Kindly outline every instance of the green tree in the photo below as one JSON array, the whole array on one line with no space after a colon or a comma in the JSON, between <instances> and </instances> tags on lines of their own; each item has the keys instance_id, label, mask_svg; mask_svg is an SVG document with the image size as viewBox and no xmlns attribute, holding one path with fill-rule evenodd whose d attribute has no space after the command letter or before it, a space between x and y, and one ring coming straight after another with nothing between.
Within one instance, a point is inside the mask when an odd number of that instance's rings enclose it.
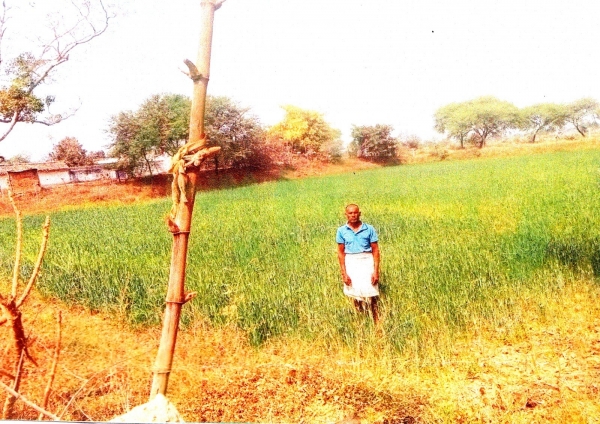
<instances>
[{"instance_id":1,"label":"green tree","mask_svg":"<svg viewBox=\"0 0 600 424\"><path fill-rule=\"evenodd\" d=\"M393 126L379 124L374 126L353 126L351 134L352 140L349 150L355 153L357 158L363 158L370 161L379 162L395 162L397 159L397 150L398 140L391 135L393 131Z\"/></svg>"},{"instance_id":2,"label":"green tree","mask_svg":"<svg viewBox=\"0 0 600 424\"><path fill-rule=\"evenodd\" d=\"M112 136L113 141L110 145L110 155L119 159L117 167L131 174L141 174L145 172L152 174L156 172L154 164L155 158L163 154L174 155L182 144L184 144L188 137L191 102L188 97L177 94L159 94L151 96L143 102L137 111L124 111L110 118L108 133Z\"/></svg>"},{"instance_id":3,"label":"green tree","mask_svg":"<svg viewBox=\"0 0 600 424\"><path fill-rule=\"evenodd\" d=\"M531 131L531 142L534 143L539 132L542 131L553 131L561 129L565 125L568 114L568 110L565 105L552 103L543 103L527 107L521 110L522 117L521 128L527 131Z\"/></svg>"},{"instance_id":4,"label":"green tree","mask_svg":"<svg viewBox=\"0 0 600 424\"><path fill-rule=\"evenodd\" d=\"M331 127L324 119L323 114L315 111L302 109L291 105L287 105L282 107L285 111L285 117L281 122L271 127L268 131L269 136L273 139L279 140L290 147L293 152L303 154L309 156L317 156L324 159L332 160L341 150L341 132Z\"/></svg>"},{"instance_id":5,"label":"green tree","mask_svg":"<svg viewBox=\"0 0 600 424\"><path fill-rule=\"evenodd\" d=\"M256 116L249 114L249 108L242 107L226 96L208 96L206 105L205 118L205 130L210 146L221 146L221 153L215 157L215 166L218 170L219 164L228 167L235 167L240 168L258 165L263 158L261 154L262 144L264 137L264 131L260 122Z\"/></svg>"},{"instance_id":6,"label":"green tree","mask_svg":"<svg viewBox=\"0 0 600 424\"><path fill-rule=\"evenodd\" d=\"M3 72L6 76L0 84L0 124L6 124L0 131L0 141L5 139L18 123L34 123L46 125L54 125L71 116L75 111L58 114L50 113L49 109L55 98L51 95L42 95L38 93L41 87L52 78L57 68L67 61L74 50L104 33L108 26L110 17L102 1L79 0L71 2L64 8L57 5L60 10L60 20L57 16L48 18L48 37L38 37L39 45L31 46L31 50L21 52L8 61L0 61L0 65L4 65ZM3 2L0 11L0 55L2 55L3 44L10 19L9 13L10 7ZM27 13L27 6L22 5L17 10ZM16 37L22 41L29 37ZM31 1L28 7L36 6ZM47 112L47 116L41 116L42 112Z\"/></svg>"},{"instance_id":7,"label":"green tree","mask_svg":"<svg viewBox=\"0 0 600 424\"><path fill-rule=\"evenodd\" d=\"M522 119L518 109L512 103L500 100L492 96L484 96L473 100L460 103L454 103L440 108L434 116L436 120L435 129L440 132L461 140L461 145L465 138L470 134L476 137L480 148L484 147L489 137L502 135L507 129L519 127Z\"/></svg>"},{"instance_id":8,"label":"green tree","mask_svg":"<svg viewBox=\"0 0 600 424\"><path fill-rule=\"evenodd\" d=\"M147 170L151 175L154 171L152 164L153 160L157 153L154 147L156 140L151 138L146 137L147 132L144 129L144 124L138 115L131 111L126 111L112 117L111 118L108 131L114 140L110 145L110 156L118 158L117 168L125 171L130 174L140 174Z\"/></svg>"},{"instance_id":9,"label":"green tree","mask_svg":"<svg viewBox=\"0 0 600 424\"><path fill-rule=\"evenodd\" d=\"M19 164L30 163L31 159L29 155L21 153L11 157L12 158L8 159L8 163L13 164Z\"/></svg>"},{"instance_id":10,"label":"green tree","mask_svg":"<svg viewBox=\"0 0 600 424\"><path fill-rule=\"evenodd\" d=\"M76 138L72 137L66 137L53 146L52 151L49 156L50 160L55 161L63 161L69 167L89 165L93 163L93 159L89 157L86 151Z\"/></svg>"},{"instance_id":11,"label":"green tree","mask_svg":"<svg viewBox=\"0 0 600 424\"><path fill-rule=\"evenodd\" d=\"M179 148L188 139L191 101L187 96L176 94L164 94L162 95L153 95L144 102L136 113L136 117L140 124L138 136L144 143L151 147L159 155L165 153L171 156L175 154Z\"/></svg>"},{"instance_id":12,"label":"green tree","mask_svg":"<svg viewBox=\"0 0 600 424\"><path fill-rule=\"evenodd\" d=\"M567 105L567 114L566 121L573 125L576 130L584 137L586 136L587 127L593 122L595 111L599 108L599 104L594 98L582 98Z\"/></svg>"},{"instance_id":13,"label":"green tree","mask_svg":"<svg viewBox=\"0 0 600 424\"><path fill-rule=\"evenodd\" d=\"M7 74L12 74L13 79L10 85L0 89L0 115L3 123L10 123L13 119L17 122L35 122L39 114L43 112L48 105L49 107L53 100L50 96L45 101L33 95L31 87L34 83L32 80L29 63L35 60L29 53L25 53L12 60L7 70Z\"/></svg>"},{"instance_id":14,"label":"green tree","mask_svg":"<svg viewBox=\"0 0 600 424\"><path fill-rule=\"evenodd\" d=\"M472 125L470 111L460 103L452 103L438 109L434 115L435 124L434 127L439 133L446 133L448 137L454 138L459 141L461 149L465 147L465 142L469 133L472 131Z\"/></svg>"},{"instance_id":15,"label":"green tree","mask_svg":"<svg viewBox=\"0 0 600 424\"><path fill-rule=\"evenodd\" d=\"M125 111L111 118L108 132L112 135L111 155L120 159L117 167L133 174L155 171L153 164L154 158L165 153L171 156L188 140L191 102L188 97L175 94L152 95L143 103L137 111ZM247 108L242 108L227 97L217 97L207 96L205 117L205 130L210 146L219 146L223 149L215 161L215 165L242 167L254 164L259 156L263 130L257 118L249 115Z\"/></svg>"}]
</instances>

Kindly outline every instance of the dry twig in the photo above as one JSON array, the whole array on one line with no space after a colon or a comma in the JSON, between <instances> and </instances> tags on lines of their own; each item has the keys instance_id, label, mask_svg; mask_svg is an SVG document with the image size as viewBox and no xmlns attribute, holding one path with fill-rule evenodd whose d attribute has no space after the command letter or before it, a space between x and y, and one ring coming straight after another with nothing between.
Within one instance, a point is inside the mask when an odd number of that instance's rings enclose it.
<instances>
[{"instance_id":1,"label":"dry twig","mask_svg":"<svg viewBox=\"0 0 600 424\"><path fill-rule=\"evenodd\" d=\"M42 262L47 248L47 244L49 236L50 219L47 215L42 228L42 239L40 248L36 262L28 283L20 298L16 303L17 309L21 306L29 294L34 284L37 279Z\"/></svg>"},{"instance_id":2,"label":"dry twig","mask_svg":"<svg viewBox=\"0 0 600 424\"><path fill-rule=\"evenodd\" d=\"M14 199L13 193L11 187L8 190L8 197L12 206L16 216L17 236L16 250L15 257L15 261L13 270L13 274L11 294L12 299L16 298L17 294L18 280L20 267L22 247L22 223L21 214L18 208Z\"/></svg>"},{"instance_id":3,"label":"dry twig","mask_svg":"<svg viewBox=\"0 0 600 424\"><path fill-rule=\"evenodd\" d=\"M21 378L21 373L23 365L24 359L24 351L21 351L19 361L16 370L15 377L13 378L12 389L16 392L18 392L20 384ZM9 395L6 399L3 409L2 418L4 420L10 417L16 398L14 395Z\"/></svg>"},{"instance_id":4,"label":"dry twig","mask_svg":"<svg viewBox=\"0 0 600 424\"><path fill-rule=\"evenodd\" d=\"M50 222L47 216L43 226L41 246L33 271L28 283L17 301L20 276L20 267L22 247L22 236L23 232L21 215L13 196L12 190L9 189L8 195L16 216L17 234L17 242L12 284L10 296L0 296L0 325L8 324L9 330L8 344L4 353L5 357L17 362L15 366L14 376L4 371L2 375L11 377L13 387L5 386L10 388L9 394L6 398L2 412L2 419L11 418L13 407L16 399L20 397L18 393L25 358L37 366L36 362L28 352L28 339L24 330L20 308L30 293L37 278L46 249L49 235ZM53 381L53 372L51 377Z\"/></svg>"},{"instance_id":5,"label":"dry twig","mask_svg":"<svg viewBox=\"0 0 600 424\"><path fill-rule=\"evenodd\" d=\"M59 310L57 317L57 331L56 344L54 352L53 360L51 366L47 385L45 390L41 408L46 409L51 389L54 379L56 372L57 365L59 357L61 345L61 332L62 314ZM43 415L40 411L40 414L37 420L42 420Z\"/></svg>"},{"instance_id":6,"label":"dry twig","mask_svg":"<svg viewBox=\"0 0 600 424\"><path fill-rule=\"evenodd\" d=\"M60 421L60 418L53 414L45 410L34 403L19 393L15 391L10 387L4 383L0 381L0 387L7 391L10 395L20 400L32 408L41 413L56 421Z\"/></svg>"}]
</instances>

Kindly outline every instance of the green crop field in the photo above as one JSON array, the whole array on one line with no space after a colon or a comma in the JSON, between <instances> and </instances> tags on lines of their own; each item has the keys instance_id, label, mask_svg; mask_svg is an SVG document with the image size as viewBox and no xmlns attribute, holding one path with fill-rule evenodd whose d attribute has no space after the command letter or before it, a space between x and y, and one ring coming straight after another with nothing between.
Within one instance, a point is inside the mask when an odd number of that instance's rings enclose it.
<instances>
[{"instance_id":1,"label":"green crop field","mask_svg":"<svg viewBox=\"0 0 600 424\"><path fill-rule=\"evenodd\" d=\"M199 292L197 297L184 307L184 322L202 318L216 325L234 325L247 332L249 339L258 345L272 337L287 336L344 343L353 346L374 330L368 318L355 316L343 295L336 254L335 229L343 223L343 206L351 201L361 205L364 220L379 229L382 258L382 334L395 349L417 348L450 340L469 324L485 320L498 324L519 312L515 306L518 299L551 296L575 278L594 279L600 272L600 150L584 150L506 158L392 167L340 175L270 183L202 193L197 196L187 273L187 289ZM168 199L131 206L90 208L53 214L49 248L39 283L39 291L96 310L108 310L134 324L156 324L161 320L172 242L163 220L170 207ZM11 271L15 233L14 219L0 219L0 273L8 277ZM26 276L34 261L43 216L29 216L24 219L26 238L23 269Z\"/></svg>"}]
</instances>

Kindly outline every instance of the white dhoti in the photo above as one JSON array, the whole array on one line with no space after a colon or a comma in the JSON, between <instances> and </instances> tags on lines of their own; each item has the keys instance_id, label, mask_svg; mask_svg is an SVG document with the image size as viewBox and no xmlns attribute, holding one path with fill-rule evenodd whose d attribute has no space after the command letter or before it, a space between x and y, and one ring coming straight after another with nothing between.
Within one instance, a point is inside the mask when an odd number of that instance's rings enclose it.
<instances>
[{"instance_id":1,"label":"white dhoti","mask_svg":"<svg viewBox=\"0 0 600 424\"><path fill-rule=\"evenodd\" d=\"M373 285L371 279L374 269L374 261L372 253L359 253L357 254L345 254L345 260L346 272L352 281L350 286L344 284L343 290L345 295L356 299L365 301L368 298L380 295L378 285Z\"/></svg>"}]
</instances>

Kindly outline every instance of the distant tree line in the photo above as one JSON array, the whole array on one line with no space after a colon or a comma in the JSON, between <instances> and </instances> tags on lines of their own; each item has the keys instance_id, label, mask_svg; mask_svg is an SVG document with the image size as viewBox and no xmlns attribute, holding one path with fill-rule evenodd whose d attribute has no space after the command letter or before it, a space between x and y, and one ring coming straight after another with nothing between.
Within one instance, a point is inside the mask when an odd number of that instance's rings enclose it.
<instances>
[{"instance_id":1,"label":"distant tree line","mask_svg":"<svg viewBox=\"0 0 600 424\"><path fill-rule=\"evenodd\" d=\"M209 166L214 166L215 170L226 168L268 168L275 165L289 165L295 158L300 157L329 161L341 157L342 145L339 130L333 129L324 119L322 114L292 106L284 106L285 116L281 122L269 128L264 127L256 116L250 113L249 108L243 107L226 96L208 96L205 115L205 129L209 146L221 146L221 152ZM112 139L109 155L119 159L117 167L133 174L152 171L152 159L164 154L171 156L188 140L191 100L186 96L171 94L160 94L149 97L137 110L121 112L110 119L108 131Z\"/></svg>"},{"instance_id":2,"label":"distant tree line","mask_svg":"<svg viewBox=\"0 0 600 424\"><path fill-rule=\"evenodd\" d=\"M228 97L220 96L207 96L205 128L209 146L221 146L221 153L208 165L217 170L225 168L268 168L280 166L303 166L302 160L335 162L341 159L344 149L339 130L331 127L321 113L290 105L282 106L285 113L282 121L270 127L263 126L257 117ZM568 104L542 103L520 109L511 103L491 96L484 96L469 101L448 104L438 109L434 116L436 130L459 142L461 148L470 143L482 148L490 138L502 136L511 131L526 133L533 144L540 133L560 132L569 125L585 138L590 126L597 125L600 120L600 104L592 98L583 98ZM145 100L137 110L124 111L111 117L107 131L111 138L109 155L118 159L117 168L134 175L154 171L154 160L161 155L172 156L188 140L191 101L187 96L176 94L155 94ZM398 163L402 154L401 149L417 149L422 141L416 136L394 137L392 125L377 124L370 126L352 126L351 141L346 148L348 155L363 160L384 163ZM48 159L64 161L69 166L88 165L105 156L103 151L88 153L74 137L67 137L54 146Z\"/></svg>"},{"instance_id":3,"label":"distant tree line","mask_svg":"<svg viewBox=\"0 0 600 424\"><path fill-rule=\"evenodd\" d=\"M600 104L592 98L583 98L567 104L549 103L542 103L520 109L511 103L491 96L486 96L459 103L451 103L438 109L434 116L436 130L458 141L463 149L468 141L484 148L487 140L491 137L504 135L509 130L523 131L528 134L532 143L536 142L536 138L541 132L559 132L569 124L584 138L590 126L597 124L600 119Z\"/></svg>"},{"instance_id":4,"label":"distant tree line","mask_svg":"<svg viewBox=\"0 0 600 424\"><path fill-rule=\"evenodd\" d=\"M263 126L257 117L251 114L248 108L241 106L229 98L220 96L208 96L205 117L205 129L209 146L221 146L221 153L214 158L213 168L269 168L275 166L291 166L304 160L334 162L340 160L344 149L340 130L332 128L321 113L290 105L282 106L285 113L282 121L270 127ZM109 156L119 158L118 167L131 173L152 172L152 159L163 154L171 156L187 141L191 100L185 96L170 94L158 94L150 97L136 110L122 112L112 117L107 131L112 139ZM393 128L387 124L373 126L354 126L352 132L353 141L349 148L351 154L365 160L387 162L396 160L398 140L391 135Z\"/></svg>"}]
</instances>

